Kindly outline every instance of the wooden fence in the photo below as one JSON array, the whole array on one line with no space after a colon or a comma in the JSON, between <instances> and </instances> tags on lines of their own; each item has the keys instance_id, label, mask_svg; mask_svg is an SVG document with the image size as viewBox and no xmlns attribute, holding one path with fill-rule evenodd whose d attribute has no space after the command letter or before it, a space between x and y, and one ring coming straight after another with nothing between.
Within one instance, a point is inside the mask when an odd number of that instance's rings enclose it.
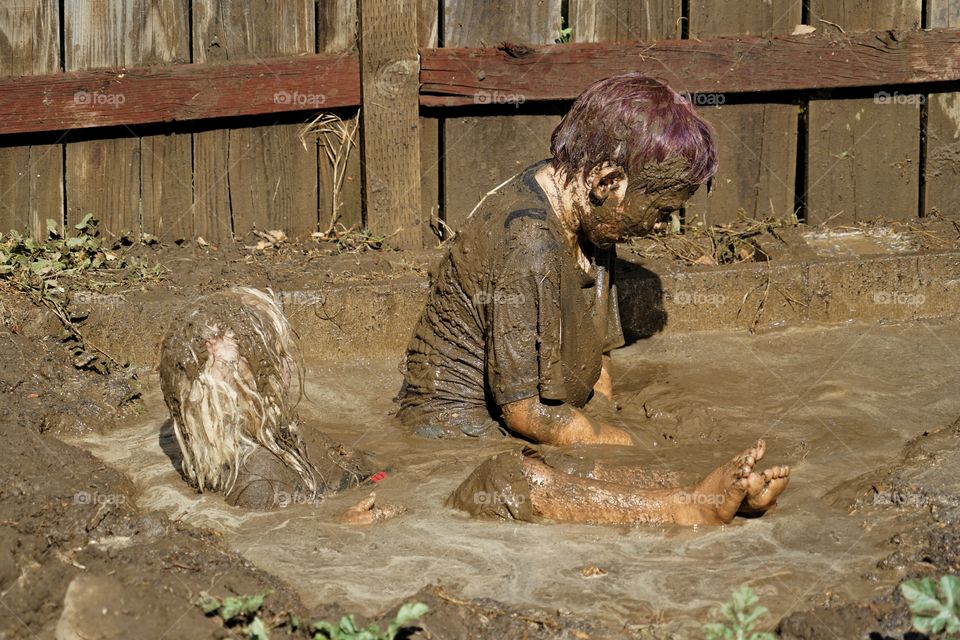
<instances>
[{"instance_id":1,"label":"wooden fence","mask_svg":"<svg viewBox=\"0 0 960 640\"><path fill-rule=\"evenodd\" d=\"M548 155L550 133L573 98L592 80L633 68L664 79L690 97L719 133L720 168L709 193L701 188L685 212L717 224L743 213L752 217L799 215L810 223L844 224L878 216L897 220L960 209L960 0L187 0L6 0L0 4L0 227L43 231L47 218L68 224L92 212L110 233L150 233L168 241L201 237L213 242L273 228L298 238L330 225L336 197L340 222L392 235L394 247L413 248L433 244L437 228L457 229L481 195L528 164ZM362 103L358 145L342 149L339 179L322 139L301 129L321 111L331 111L351 128Z\"/></svg>"}]
</instances>

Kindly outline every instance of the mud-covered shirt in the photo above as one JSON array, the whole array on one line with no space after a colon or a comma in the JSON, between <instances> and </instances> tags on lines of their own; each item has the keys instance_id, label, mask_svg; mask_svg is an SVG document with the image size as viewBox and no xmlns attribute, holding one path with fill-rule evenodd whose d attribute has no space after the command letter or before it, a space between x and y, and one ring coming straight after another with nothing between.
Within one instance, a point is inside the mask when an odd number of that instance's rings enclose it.
<instances>
[{"instance_id":1,"label":"mud-covered shirt","mask_svg":"<svg viewBox=\"0 0 960 640\"><path fill-rule=\"evenodd\" d=\"M407 351L404 385L399 396L401 421L424 436L479 436L499 433L499 406L538 395L541 401L565 402L578 407L586 403L599 376L603 354L624 344L612 275L614 250L584 249L591 266L585 271L567 245L559 221L534 176L547 160L532 166L486 196L467 221L434 276L431 292Z\"/></svg>"}]
</instances>

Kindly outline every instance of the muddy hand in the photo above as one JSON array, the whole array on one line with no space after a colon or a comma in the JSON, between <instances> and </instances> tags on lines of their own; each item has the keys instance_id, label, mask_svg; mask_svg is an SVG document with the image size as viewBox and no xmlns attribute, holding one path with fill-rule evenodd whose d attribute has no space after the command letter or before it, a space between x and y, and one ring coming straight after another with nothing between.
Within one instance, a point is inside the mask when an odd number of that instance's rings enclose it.
<instances>
[{"instance_id":1,"label":"muddy hand","mask_svg":"<svg viewBox=\"0 0 960 640\"><path fill-rule=\"evenodd\" d=\"M407 510L403 506L389 505L382 507L376 506L376 493L372 492L356 504L343 512L340 517L340 521L346 524L359 525L366 525L391 518L400 514Z\"/></svg>"}]
</instances>

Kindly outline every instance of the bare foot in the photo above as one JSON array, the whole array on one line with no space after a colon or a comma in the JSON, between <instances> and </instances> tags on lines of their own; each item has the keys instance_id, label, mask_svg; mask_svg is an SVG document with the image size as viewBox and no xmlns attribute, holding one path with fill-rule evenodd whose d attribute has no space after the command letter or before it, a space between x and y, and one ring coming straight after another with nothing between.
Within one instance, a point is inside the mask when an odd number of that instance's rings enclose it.
<instances>
[{"instance_id":1,"label":"bare foot","mask_svg":"<svg viewBox=\"0 0 960 640\"><path fill-rule=\"evenodd\" d=\"M764 440L758 440L755 446L742 452L730 461L718 467L697 484L693 490L686 496L689 508L682 510L677 522L682 523L729 523L739 510L754 476L759 476L754 471L755 464L764 456L766 446Z\"/></svg>"},{"instance_id":2,"label":"bare foot","mask_svg":"<svg viewBox=\"0 0 960 640\"><path fill-rule=\"evenodd\" d=\"M382 507L376 507L376 493L372 492L356 504L343 512L340 517L340 521L346 524L359 525L366 525L393 517L404 512L406 510L403 506L389 505Z\"/></svg>"},{"instance_id":3,"label":"bare foot","mask_svg":"<svg viewBox=\"0 0 960 640\"><path fill-rule=\"evenodd\" d=\"M747 494L740 507L738 513L742 515L753 516L761 514L776 505L777 498L787 487L789 483L790 467L785 465L772 467L765 470L760 474L752 473L748 479Z\"/></svg>"}]
</instances>

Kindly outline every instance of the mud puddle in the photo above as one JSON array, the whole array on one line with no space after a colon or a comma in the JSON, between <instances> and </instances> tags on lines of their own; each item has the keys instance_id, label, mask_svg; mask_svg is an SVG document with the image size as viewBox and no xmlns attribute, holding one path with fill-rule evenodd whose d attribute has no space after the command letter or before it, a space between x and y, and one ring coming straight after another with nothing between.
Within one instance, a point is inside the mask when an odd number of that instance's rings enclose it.
<instances>
[{"instance_id":1,"label":"mud puddle","mask_svg":"<svg viewBox=\"0 0 960 640\"><path fill-rule=\"evenodd\" d=\"M960 323L929 322L898 325L852 325L839 328L796 328L763 334L709 333L655 337L614 353L615 389L620 408L597 408L637 434L643 445L633 451L597 450L595 456L632 456L655 467L676 469L689 481L762 436L770 445L766 464L793 464L793 481L778 510L763 518L697 530L666 527L616 528L474 521L443 506L443 499L487 456L520 446L514 439L488 442L434 442L404 437L390 415L400 379L398 361L316 363L308 370L308 397L300 408L308 423L349 445L370 450L394 470L377 488L380 501L404 504L410 513L372 528L354 528L332 523L333 516L365 494L358 489L316 505L297 503L273 514L243 514L214 496L195 496L180 480L167 453L176 449L172 438L158 436L167 417L156 384L145 398L147 412L120 430L76 443L129 476L139 491L138 507L161 510L172 518L221 531L227 543L259 567L290 583L309 607L331 602L370 615L432 583L468 598L485 598L610 621L612 628L662 622L675 631L697 629L738 584L750 583L770 610L769 622L827 599L854 600L889 591L897 577L877 573L876 563L889 552L885 542L898 530L896 513L850 514L849 504L827 496L855 478L895 462L904 442L928 429L953 421L960 413L957 389Z\"/></svg>"}]
</instances>

